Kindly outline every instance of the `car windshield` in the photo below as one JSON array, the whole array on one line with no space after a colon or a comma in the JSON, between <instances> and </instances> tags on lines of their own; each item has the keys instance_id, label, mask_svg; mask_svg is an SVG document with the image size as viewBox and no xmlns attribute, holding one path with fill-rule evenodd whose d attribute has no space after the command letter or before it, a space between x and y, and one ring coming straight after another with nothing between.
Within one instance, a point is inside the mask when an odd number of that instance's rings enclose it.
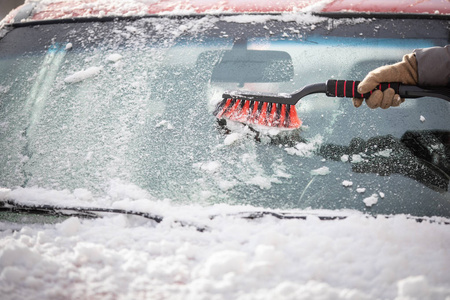
<instances>
[{"instance_id":1,"label":"car windshield","mask_svg":"<svg viewBox=\"0 0 450 300\"><path fill-rule=\"evenodd\" d=\"M365 106L354 108L351 99L332 98L319 93L305 97L296 106L303 124L299 131L249 127L239 123L218 121L212 112L226 90L246 90L277 93L290 93L306 85L334 79L362 80L368 72L379 66L396 62L416 48L448 44L448 21L436 19L346 19L304 15L295 17L271 16L174 18L166 17L49 22L15 26L0 41L0 187L12 189L29 189L36 187L53 190L85 191L102 200L117 182L143 190L156 199L170 199L173 203L209 205L224 203L283 209L351 209L374 214L409 214L417 216L450 216L449 176L450 172L450 104L443 100L429 97L407 100L398 108L371 110ZM252 79L241 74L251 67L241 60L235 69L220 70L226 52L260 50L270 64L271 54L287 54L290 59L254 73Z\"/></svg>"}]
</instances>

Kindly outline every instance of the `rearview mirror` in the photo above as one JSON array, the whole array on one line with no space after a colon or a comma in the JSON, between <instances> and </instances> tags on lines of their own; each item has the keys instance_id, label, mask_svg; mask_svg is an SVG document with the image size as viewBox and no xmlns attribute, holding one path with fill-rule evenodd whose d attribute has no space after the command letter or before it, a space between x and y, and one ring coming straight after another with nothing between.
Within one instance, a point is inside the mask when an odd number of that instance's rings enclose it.
<instances>
[{"instance_id":1,"label":"rearview mirror","mask_svg":"<svg viewBox=\"0 0 450 300\"><path fill-rule=\"evenodd\" d=\"M214 67L212 73L211 82L236 82L242 84L246 83L267 82L283 82L290 81L294 76L293 65L291 56L287 52L279 51L253 50L241 49L236 49L223 51L223 54Z\"/></svg>"}]
</instances>

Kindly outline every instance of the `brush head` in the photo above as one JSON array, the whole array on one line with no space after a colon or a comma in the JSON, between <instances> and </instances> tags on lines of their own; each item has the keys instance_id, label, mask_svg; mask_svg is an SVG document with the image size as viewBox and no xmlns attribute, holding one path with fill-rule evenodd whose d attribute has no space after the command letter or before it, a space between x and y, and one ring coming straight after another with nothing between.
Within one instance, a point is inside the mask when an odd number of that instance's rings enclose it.
<instances>
[{"instance_id":1,"label":"brush head","mask_svg":"<svg viewBox=\"0 0 450 300\"><path fill-rule=\"evenodd\" d=\"M261 94L248 95L242 94L223 94L223 99L217 106L213 114L219 119L223 118L247 124L255 124L264 126L284 128L292 129L296 129L300 127L302 123L297 114L296 108L294 104L286 104L292 101L289 96L284 97Z\"/></svg>"}]
</instances>

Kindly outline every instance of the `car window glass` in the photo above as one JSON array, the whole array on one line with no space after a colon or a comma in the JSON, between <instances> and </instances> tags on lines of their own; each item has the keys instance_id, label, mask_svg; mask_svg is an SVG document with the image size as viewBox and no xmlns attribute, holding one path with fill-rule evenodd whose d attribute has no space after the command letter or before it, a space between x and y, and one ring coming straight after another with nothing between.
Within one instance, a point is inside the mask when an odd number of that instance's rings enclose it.
<instances>
[{"instance_id":1,"label":"car window glass","mask_svg":"<svg viewBox=\"0 0 450 300\"><path fill-rule=\"evenodd\" d=\"M231 123L224 126L211 115L224 90L245 89L266 92L292 92L305 85L333 79L360 79L376 66L395 62L413 49L445 43L445 37L422 40L404 37L371 38L370 33L329 36L302 26L292 29L295 24L278 22L267 25L248 23L249 31L234 31L233 23L201 20L165 20L165 28L150 20L112 23L48 25L35 27L34 49L16 53L3 53L0 62L0 102L1 160L0 182L2 186L40 186L51 189L67 189L86 188L100 195L107 189L111 180L124 180L147 190L157 199L170 199L177 202L249 204L277 208L349 208L367 211L358 188L379 197L381 204L371 210L376 213L450 214L447 165L448 161L449 104L439 99L410 99L399 109L386 110L354 109L350 99L330 98L323 95L310 95L296 105L304 126L298 131L269 130L261 135L257 129ZM211 82L211 74L224 52L231 49L239 38L246 38L248 49L284 51L292 57L294 75L292 80L283 82ZM17 28L1 40L4 44L26 32L28 28ZM343 32L352 31L352 24L335 26ZM430 147L425 154L413 150L425 145ZM41 34L53 37L43 45ZM381 200L383 196L396 198L395 202ZM193 35L186 28L197 28ZM352 189L342 182L352 182Z\"/></svg>"}]
</instances>

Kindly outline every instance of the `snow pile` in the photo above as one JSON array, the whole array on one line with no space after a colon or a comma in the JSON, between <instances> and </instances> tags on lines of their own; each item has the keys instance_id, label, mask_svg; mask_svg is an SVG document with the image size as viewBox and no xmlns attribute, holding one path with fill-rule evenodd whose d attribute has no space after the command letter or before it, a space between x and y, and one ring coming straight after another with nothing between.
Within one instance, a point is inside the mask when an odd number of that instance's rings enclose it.
<instances>
[{"instance_id":1,"label":"snow pile","mask_svg":"<svg viewBox=\"0 0 450 300\"><path fill-rule=\"evenodd\" d=\"M167 15L210 14L217 14L243 12L251 13L258 12L290 13L307 12L315 12L322 11L333 0L326 0L316 1L312 0L271 4L272 3L261 3L253 1L239 1L239 3L219 1L179 1L177 0L168 2L160 0L122 0L118 1L104 0L42 0L37 2L33 12L35 14L29 19L38 20L69 18L78 18L116 16L141 16L154 14ZM14 13L5 19L8 23L13 19ZM28 0L24 3L33 3L34 1Z\"/></svg>"},{"instance_id":2,"label":"snow pile","mask_svg":"<svg viewBox=\"0 0 450 300\"><path fill-rule=\"evenodd\" d=\"M341 156L340 160L343 162L349 162L349 161L353 163L358 163L363 161L362 156L359 154L354 154L351 156L345 154Z\"/></svg>"},{"instance_id":3,"label":"snow pile","mask_svg":"<svg viewBox=\"0 0 450 300\"><path fill-rule=\"evenodd\" d=\"M108 55L106 58L107 61L115 63L116 62L117 62L122 59L122 55L117 53L113 53L113 54Z\"/></svg>"},{"instance_id":4,"label":"snow pile","mask_svg":"<svg viewBox=\"0 0 450 300\"><path fill-rule=\"evenodd\" d=\"M227 146L234 144L237 141L243 138L245 136L241 133L237 132L234 132L230 134L224 139L224 145L228 145Z\"/></svg>"},{"instance_id":5,"label":"snow pile","mask_svg":"<svg viewBox=\"0 0 450 300\"><path fill-rule=\"evenodd\" d=\"M346 187L351 187L353 184L353 182L348 180L344 180L342 183L343 186Z\"/></svg>"},{"instance_id":6,"label":"snow pile","mask_svg":"<svg viewBox=\"0 0 450 300\"><path fill-rule=\"evenodd\" d=\"M376 194L372 194L372 195L364 199L363 201L366 205L366 206L370 207L377 203L378 201L378 195Z\"/></svg>"},{"instance_id":7,"label":"snow pile","mask_svg":"<svg viewBox=\"0 0 450 300\"><path fill-rule=\"evenodd\" d=\"M295 155L303 157L309 157L313 156L315 150L317 150L319 146L323 143L323 138L321 135L317 135L309 140L308 142L301 142L297 143L294 147L291 147L285 148L286 152L291 155Z\"/></svg>"},{"instance_id":8,"label":"snow pile","mask_svg":"<svg viewBox=\"0 0 450 300\"><path fill-rule=\"evenodd\" d=\"M362 157L360 156L362 155L356 154L355 154L351 156L351 159L352 163L358 163L363 161Z\"/></svg>"},{"instance_id":9,"label":"snow pile","mask_svg":"<svg viewBox=\"0 0 450 300\"><path fill-rule=\"evenodd\" d=\"M140 1L130 0L113 1L107 0L73 0L69 1L51 0L43 0L38 2L37 6L35 7L33 19L50 19L63 18L86 17L90 17L94 16L98 17L124 15L125 16L134 16L145 15L147 10L148 5L152 2L157 2L160 0L154 1L147 1L147 4Z\"/></svg>"},{"instance_id":10,"label":"snow pile","mask_svg":"<svg viewBox=\"0 0 450 300\"><path fill-rule=\"evenodd\" d=\"M207 172L211 173L218 172L221 167L221 163L217 161L209 161L211 162L199 163L195 163L194 166L195 167Z\"/></svg>"},{"instance_id":11,"label":"snow pile","mask_svg":"<svg viewBox=\"0 0 450 300\"><path fill-rule=\"evenodd\" d=\"M0 288L2 299L143 299L332 299L445 299L450 296L450 252L450 233L446 225L429 222L419 223L404 216L368 218L359 213L350 213L345 220L321 221L312 215L313 211L296 211L311 215L305 220L281 220L269 217L251 221L222 215L255 210L259 208L218 205L209 207L191 206L178 206L166 201L150 200L146 192L122 183L111 189L109 194L116 207L150 209L167 217L159 225L144 218L119 215L110 215L94 220L84 220L73 217L54 225L29 225L15 231L10 223L0 223ZM25 198L32 202L33 193L47 196L54 201L80 202L72 192L35 190L2 191L1 199L7 196L14 199ZM178 219L194 221L208 227L204 233L193 227L183 227L173 221ZM211 163L200 166L208 170L215 170L217 165ZM217 215L211 220L207 215Z\"/></svg>"},{"instance_id":12,"label":"snow pile","mask_svg":"<svg viewBox=\"0 0 450 300\"><path fill-rule=\"evenodd\" d=\"M360 187L362 188L358 188L355 190L359 193L365 193L366 189L367 188L364 188Z\"/></svg>"},{"instance_id":13,"label":"snow pile","mask_svg":"<svg viewBox=\"0 0 450 300\"><path fill-rule=\"evenodd\" d=\"M328 167L324 166L322 167L321 167L317 169L311 170L310 174L315 176L316 175L320 175L322 176L327 175L331 172Z\"/></svg>"},{"instance_id":14,"label":"snow pile","mask_svg":"<svg viewBox=\"0 0 450 300\"><path fill-rule=\"evenodd\" d=\"M295 22L301 24L308 25L316 24L322 22L326 20L326 18L312 15L313 14L295 14L285 13L280 15L250 15L228 16L223 17L220 19L227 22L244 23L265 23L269 21Z\"/></svg>"},{"instance_id":15,"label":"snow pile","mask_svg":"<svg viewBox=\"0 0 450 300\"><path fill-rule=\"evenodd\" d=\"M97 76L101 71L103 67L97 67L93 66L95 67L90 67L84 70L78 71L71 75L68 76L63 80L67 83L76 83L84 80L89 78Z\"/></svg>"}]
</instances>

